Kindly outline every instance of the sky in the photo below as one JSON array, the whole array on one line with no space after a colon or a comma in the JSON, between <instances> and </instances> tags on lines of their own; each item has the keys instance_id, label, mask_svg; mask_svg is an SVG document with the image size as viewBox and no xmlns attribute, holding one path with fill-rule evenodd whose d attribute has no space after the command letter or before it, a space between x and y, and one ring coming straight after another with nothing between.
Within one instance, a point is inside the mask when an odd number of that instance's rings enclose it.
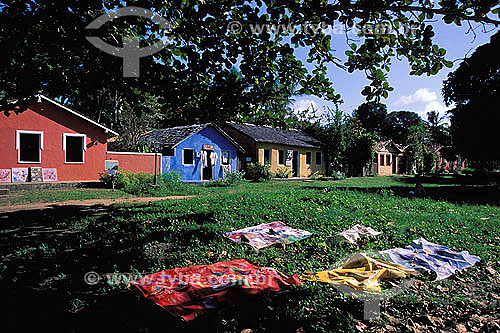
<instances>
[{"instance_id":1,"label":"sky","mask_svg":"<svg viewBox=\"0 0 500 333\"><path fill-rule=\"evenodd\" d=\"M447 108L444 103L441 93L442 85L448 74L458 68L461 61L456 59L463 59L466 55L470 56L477 47L489 42L490 36L497 32L499 28L489 27L486 33L482 31L482 27L477 27L475 40L472 32L467 34L468 26L447 25L441 21L432 23L435 32L434 43L447 50L446 59L455 60L453 68L443 68L437 75L429 76L425 75L419 76L409 76L410 67L404 58L402 62L394 57L388 79L390 84L394 89L387 99L381 99L381 103L387 104L388 112L404 110L416 112L425 120L427 111L439 111L441 115L445 115ZM328 75L336 92L341 94L344 102L339 108L343 111L350 114L358 106L366 101L361 92L365 85L369 83L362 72L349 73L333 65L329 65L328 70ZM313 105L316 109L323 110L325 106L334 106L331 102L312 96L299 96L290 106L294 109L306 109ZM332 44L336 55L345 60L346 41L344 35L334 34L332 38ZM296 50L296 55L301 59L306 59L306 52L302 50Z\"/></svg>"}]
</instances>

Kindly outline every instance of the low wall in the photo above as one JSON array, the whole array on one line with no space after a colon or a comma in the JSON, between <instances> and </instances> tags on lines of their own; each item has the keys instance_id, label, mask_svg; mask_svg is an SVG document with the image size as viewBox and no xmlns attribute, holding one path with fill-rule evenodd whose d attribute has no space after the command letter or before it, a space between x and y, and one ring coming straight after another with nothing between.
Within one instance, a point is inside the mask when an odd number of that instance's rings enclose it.
<instances>
[{"instance_id":1,"label":"low wall","mask_svg":"<svg viewBox=\"0 0 500 333\"><path fill-rule=\"evenodd\" d=\"M162 159L162 155L158 153L147 153L125 152L106 152L106 160L111 160L118 161L118 165L119 169L123 170L128 173L131 172L136 173L143 172L151 174L154 174L155 166L155 154L156 156L156 161L157 173L161 174L162 166L161 168Z\"/></svg>"}]
</instances>

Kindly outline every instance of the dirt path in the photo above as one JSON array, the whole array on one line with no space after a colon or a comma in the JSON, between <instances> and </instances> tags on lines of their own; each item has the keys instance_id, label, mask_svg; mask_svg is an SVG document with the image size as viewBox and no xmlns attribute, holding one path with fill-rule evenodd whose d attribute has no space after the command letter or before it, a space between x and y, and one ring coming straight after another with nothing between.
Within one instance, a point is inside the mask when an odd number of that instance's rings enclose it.
<instances>
[{"instance_id":1,"label":"dirt path","mask_svg":"<svg viewBox=\"0 0 500 333\"><path fill-rule=\"evenodd\" d=\"M167 196L165 197L147 197L127 198L105 199L74 200L40 203L27 203L8 205L0 206L0 213L6 213L18 211L33 210L37 210L49 208L54 208L68 206L85 206L89 207L99 205L108 206L120 203L145 203L164 200L169 200L188 199L195 196Z\"/></svg>"}]
</instances>

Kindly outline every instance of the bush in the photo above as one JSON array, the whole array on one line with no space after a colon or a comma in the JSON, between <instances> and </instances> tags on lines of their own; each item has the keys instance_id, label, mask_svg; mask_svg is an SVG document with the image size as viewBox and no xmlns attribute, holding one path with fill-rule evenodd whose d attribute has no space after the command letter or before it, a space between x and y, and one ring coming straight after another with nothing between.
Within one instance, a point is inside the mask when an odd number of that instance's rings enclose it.
<instances>
[{"instance_id":1,"label":"bush","mask_svg":"<svg viewBox=\"0 0 500 333\"><path fill-rule=\"evenodd\" d=\"M346 178L345 174L343 172L337 171L333 170L335 171L332 171L331 176L334 180L341 180Z\"/></svg>"},{"instance_id":2,"label":"bush","mask_svg":"<svg viewBox=\"0 0 500 333\"><path fill-rule=\"evenodd\" d=\"M163 175L163 179L168 182L168 181L173 182L179 183L182 182L182 177L179 171L175 170L173 171L169 171L164 174Z\"/></svg>"},{"instance_id":3,"label":"bush","mask_svg":"<svg viewBox=\"0 0 500 333\"><path fill-rule=\"evenodd\" d=\"M256 163L249 163L247 166L247 171L246 175L247 179L258 182L271 180L272 179L274 175L273 174L270 170L270 166L268 165L263 165Z\"/></svg>"},{"instance_id":4,"label":"bush","mask_svg":"<svg viewBox=\"0 0 500 333\"><path fill-rule=\"evenodd\" d=\"M291 174L291 172L289 168L284 167L280 167L279 169L278 167L278 171L276 175L277 178L289 178Z\"/></svg>"},{"instance_id":5,"label":"bush","mask_svg":"<svg viewBox=\"0 0 500 333\"><path fill-rule=\"evenodd\" d=\"M120 169L119 171L115 176L115 189L120 189L126 192L134 195L143 196L168 195L175 195L190 194L194 193L194 187L188 184L183 183L180 173L177 171L170 171L163 175L158 175L158 186L154 186L154 175L142 172L140 173L127 173ZM108 187L112 187L113 176L106 174L101 174L100 180Z\"/></svg>"},{"instance_id":6,"label":"bush","mask_svg":"<svg viewBox=\"0 0 500 333\"><path fill-rule=\"evenodd\" d=\"M235 185L239 183L244 180L243 179L245 174L242 170L241 172L232 172L227 174L225 179L224 180L220 178L215 181L210 181L203 186L210 187L222 187Z\"/></svg>"},{"instance_id":7,"label":"bush","mask_svg":"<svg viewBox=\"0 0 500 333\"><path fill-rule=\"evenodd\" d=\"M237 172L232 172L226 175L226 177L225 181L230 184L235 184L239 183L243 180L245 176L245 172L243 171L235 171Z\"/></svg>"}]
</instances>

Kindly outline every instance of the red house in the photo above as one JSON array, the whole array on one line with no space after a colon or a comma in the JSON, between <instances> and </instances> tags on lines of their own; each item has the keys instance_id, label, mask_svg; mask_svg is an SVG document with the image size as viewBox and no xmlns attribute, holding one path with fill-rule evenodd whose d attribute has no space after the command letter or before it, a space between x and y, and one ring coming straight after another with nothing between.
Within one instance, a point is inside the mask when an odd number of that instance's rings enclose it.
<instances>
[{"instance_id":1,"label":"red house","mask_svg":"<svg viewBox=\"0 0 500 333\"><path fill-rule=\"evenodd\" d=\"M119 135L116 132L44 96L36 96L28 106L27 110L19 113L11 112L0 112L0 168L6 173L8 169L38 167L57 170L57 181L79 181L98 180L100 174L104 173L108 138ZM5 176L3 181L7 181Z\"/></svg>"}]
</instances>

